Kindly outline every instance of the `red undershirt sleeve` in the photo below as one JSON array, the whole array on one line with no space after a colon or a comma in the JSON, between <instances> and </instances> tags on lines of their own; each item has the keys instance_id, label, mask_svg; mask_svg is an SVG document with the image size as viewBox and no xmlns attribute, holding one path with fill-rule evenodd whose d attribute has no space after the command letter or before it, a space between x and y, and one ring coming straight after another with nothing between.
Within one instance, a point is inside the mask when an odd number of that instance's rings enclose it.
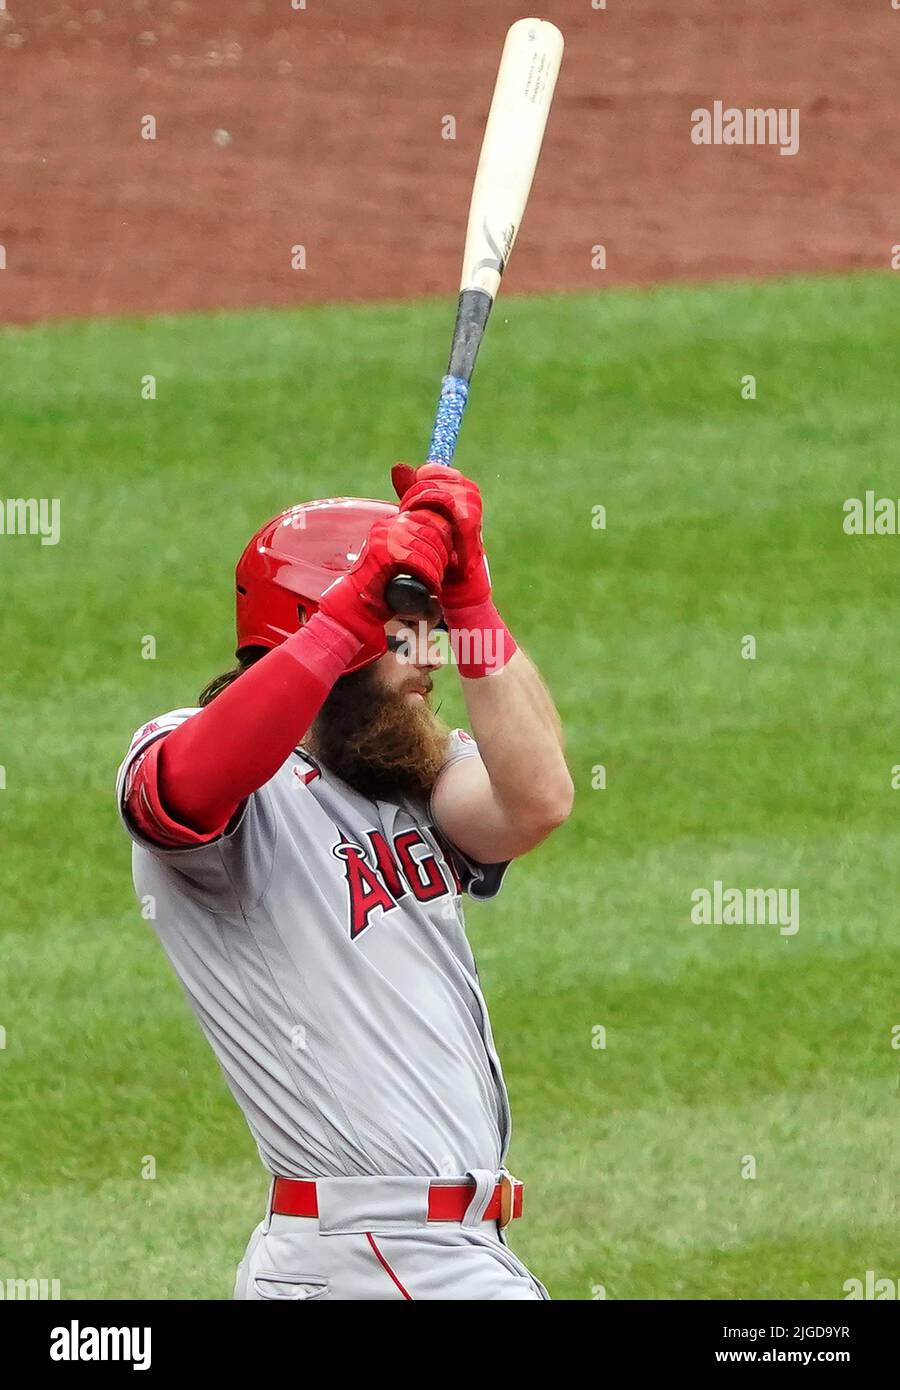
<instances>
[{"instance_id":1,"label":"red undershirt sleeve","mask_svg":"<svg viewBox=\"0 0 900 1390\"><path fill-rule=\"evenodd\" d=\"M208 705L148 748L130 772L125 795L125 810L136 829L152 841L166 847L204 844L224 833L243 801L275 775L310 727L335 682L360 650L361 642L332 619L318 612L305 626L247 670Z\"/></svg>"}]
</instances>

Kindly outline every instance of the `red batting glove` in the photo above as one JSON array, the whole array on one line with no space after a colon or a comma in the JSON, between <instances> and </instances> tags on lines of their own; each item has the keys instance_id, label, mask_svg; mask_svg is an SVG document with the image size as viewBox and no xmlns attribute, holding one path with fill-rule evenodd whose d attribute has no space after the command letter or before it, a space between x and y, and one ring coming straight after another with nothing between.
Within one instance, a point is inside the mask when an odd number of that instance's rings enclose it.
<instances>
[{"instance_id":1,"label":"red batting glove","mask_svg":"<svg viewBox=\"0 0 900 1390\"><path fill-rule=\"evenodd\" d=\"M470 609L487 601L491 595L491 583L482 538L483 503L479 488L458 470L437 464L427 464L415 469L405 464L396 464L390 476L400 500L402 513L414 513L423 508L446 515L452 523L453 555L445 573L441 593L444 610Z\"/></svg>"},{"instance_id":2,"label":"red batting glove","mask_svg":"<svg viewBox=\"0 0 900 1390\"><path fill-rule=\"evenodd\" d=\"M392 470L392 481L400 498L401 514L417 515L420 508L446 515L452 523L453 555L446 569L440 595L443 612L449 628L451 645L460 675L468 679L482 678L503 669L517 649L515 641L492 602L490 577L482 539L483 504L479 488L458 470L437 464L427 464L416 469L399 463Z\"/></svg>"},{"instance_id":3,"label":"red batting glove","mask_svg":"<svg viewBox=\"0 0 900 1390\"><path fill-rule=\"evenodd\" d=\"M425 508L374 522L358 558L349 572L330 586L320 600L318 608L363 642L383 652L388 649L383 625L395 615L385 601L384 591L390 580L400 573L409 573L424 583L430 593L439 593L451 552L452 526L445 516Z\"/></svg>"}]
</instances>

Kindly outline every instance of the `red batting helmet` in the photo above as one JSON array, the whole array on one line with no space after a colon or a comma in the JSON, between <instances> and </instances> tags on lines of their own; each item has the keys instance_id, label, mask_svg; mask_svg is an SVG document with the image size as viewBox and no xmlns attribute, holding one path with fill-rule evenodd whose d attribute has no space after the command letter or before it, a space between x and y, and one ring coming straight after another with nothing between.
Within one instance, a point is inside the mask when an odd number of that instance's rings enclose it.
<instances>
[{"instance_id":1,"label":"red batting helmet","mask_svg":"<svg viewBox=\"0 0 900 1390\"><path fill-rule=\"evenodd\" d=\"M395 515L399 509L395 504L372 499L352 498L333 498L296 505L279 514L260 529L245 548L236 568L237 651L254 646L275 647L300 628L317 610L322 593L338 578L349 571L359 554L373 522ZM377 659L380 653L364 648L347 672L357 670Z\"/></svg>"}]
</instances>

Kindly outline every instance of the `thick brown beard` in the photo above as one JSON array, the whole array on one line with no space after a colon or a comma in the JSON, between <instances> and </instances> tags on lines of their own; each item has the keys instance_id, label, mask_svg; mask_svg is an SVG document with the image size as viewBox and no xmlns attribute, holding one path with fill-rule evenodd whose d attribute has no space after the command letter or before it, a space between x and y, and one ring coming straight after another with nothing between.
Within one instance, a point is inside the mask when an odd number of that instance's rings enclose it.
<instances>
[{"instance_id":1,"label":"thick brown beard","mask_svg":"<svg viewBox=\"0 0 900 1390\"><path fill-rule=\"evenodd\" d=\"M404 692L393 691L382 683L371 666L338 679L304 741L304 745L324 766L366 798L395 801L402 795L426 803L446 755L449 730L423 701L411 701Z\"/></svg>"}]
</instances>

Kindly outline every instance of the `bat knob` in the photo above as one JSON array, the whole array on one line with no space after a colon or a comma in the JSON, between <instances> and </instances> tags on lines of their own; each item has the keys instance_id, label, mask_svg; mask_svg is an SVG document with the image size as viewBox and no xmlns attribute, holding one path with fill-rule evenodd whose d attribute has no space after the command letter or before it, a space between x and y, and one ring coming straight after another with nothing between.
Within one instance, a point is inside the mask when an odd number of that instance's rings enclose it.
<instances>
[{"instance_id":1,"label":"bat knob","mask_svg":"<svg viewBox=\"0 0 900 1390\"><path fill-rule=\"evenodd\" d=\"M394 577L385 587L385 598L388 605L394 613L402 615L412 615L423 614L428 610L431 600L427 587L413 576L401 574Z\"/></svg>"}]
</instances>

